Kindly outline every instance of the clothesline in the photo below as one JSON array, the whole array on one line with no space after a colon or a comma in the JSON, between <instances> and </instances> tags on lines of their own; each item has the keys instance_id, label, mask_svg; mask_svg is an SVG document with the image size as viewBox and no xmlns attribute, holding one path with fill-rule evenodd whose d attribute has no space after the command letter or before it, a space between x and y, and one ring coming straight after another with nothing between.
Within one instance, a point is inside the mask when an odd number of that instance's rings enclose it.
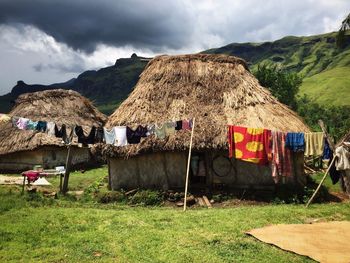
<instances>
[{"instance_id":1,"label":"clothesline","mask_svg":"<svg viewBox=\"0 0 350 263\"><path fill-rule=\"evenodd\" d=\"M62 139L62 143L69 144L72 142L74 136L77 136L78 142L85 146L98 143L103 143L121 147L131 144L139 144L142 138L154 135L159 139L163 139L179 130L186 130L190 131L192 127L192 120L169 121L161 124L162 125L152 124L143 126L139 124L135 130L127 126L117 126L113 127L109 130L101 126L100 127L92 126L88 135L85 135L82 126L76 125L68 127L63 123L60 128L55 122L37 121L33 121L27 118L19 117L11 117L5 114L0 114L0 122L7 122L11 121L13 126L21 130L29 130L46 133L51 136L54 136ZM71 128L71 132L67 134L67 128Z\"/></svg>"}]
</instances>

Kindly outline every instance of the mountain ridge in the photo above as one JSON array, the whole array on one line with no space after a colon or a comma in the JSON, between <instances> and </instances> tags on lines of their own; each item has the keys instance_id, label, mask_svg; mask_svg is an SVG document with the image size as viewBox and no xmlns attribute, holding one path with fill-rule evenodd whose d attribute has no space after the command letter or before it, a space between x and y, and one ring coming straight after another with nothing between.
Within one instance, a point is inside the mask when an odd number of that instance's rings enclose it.
<instances>
[{"instance_id":1,"label":"mountain ridge","mask_svg":"<svg viewBox=\"0 0 350 263\"><path fill-rule=\"evenodd\" d=\"M333 104L350 105L350 64L350 38L347 38L344 49L338 49L335 44L336 32L318 35L297 37L293 36L287 36L275 41L256 43L233 43L217 48L206 50L199 53L224 54L237 56L246 60L251 71L255 71L259 64L276 65L284 70L297 73L304 78L299 94L301 96L306 95L310 97L312 101L325 105ZM140 75L150 59L132 54L131 58L123 58L117 59L114 65L96 70L88 70L82 73L78 77L65 82L48 85L29 85L20 80L7 95L0 96L0 112L8 112L11 107L11 101L15 100L17 96L23 93L55 88L73 89L92 100L102 112L109 114L127 97L137 82ZM326 81L332 72L342 72L342 78L333 78L333 82ZM337 94L339 98L335 100L331 99L331 94Z\"/></svg>"}]
</instances>

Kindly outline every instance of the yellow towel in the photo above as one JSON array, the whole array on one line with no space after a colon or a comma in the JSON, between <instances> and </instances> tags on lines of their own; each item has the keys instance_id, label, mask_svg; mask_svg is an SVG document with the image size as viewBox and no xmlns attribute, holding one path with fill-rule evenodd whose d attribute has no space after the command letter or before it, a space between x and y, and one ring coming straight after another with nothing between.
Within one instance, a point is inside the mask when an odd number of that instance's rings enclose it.
<instances>
[{"instance_id":1,"label":"yellow towel","mask_svg":"<svg viewBox=\"0 0 350 263\"><path fill-rule=\"evenodd\" d=\"M305 150L304 155L307 156L320 156L323 154L324 140L324 136L323 132L315 132L311 133L305 133Z\"/></svg>"}]
</instances>

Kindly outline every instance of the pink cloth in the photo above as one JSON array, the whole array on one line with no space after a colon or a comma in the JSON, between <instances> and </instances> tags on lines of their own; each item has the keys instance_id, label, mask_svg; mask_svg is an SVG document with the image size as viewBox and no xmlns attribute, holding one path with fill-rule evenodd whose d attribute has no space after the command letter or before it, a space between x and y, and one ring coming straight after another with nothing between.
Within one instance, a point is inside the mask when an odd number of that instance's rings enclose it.
<instances>
[{"instance_id":1,"label":"pink cloth","mask_svg":"<svg viewBox=\"0 0 350 263\"><path fill-rule=\"evenodd\" d=\"M48 176L46 175L48 174L37 171L25 171L27 172L23 172L22 175L27 177L28 183L34 182L41 177Z\"/></svg>"},{"instance_id":2,"label":"pink cloth","mask_svg":"<svg viewBox=\"0 0 350 263\"><path fill-rule=\"evenodd\" d=\"M185 130L192 130L192 120L183 120L182 123L182 129Z\"/></svg>"},{"instance_id":3,"label":"pink cloth","mask_svg":"<svg viewBox=\"0 0 350 263\"><path fill-rule=\"evenodd\" d=\"M272 134L272 176L276 184L277 183L279 182L281 176L283 177L287 177L291 176L291 150L286 147L285 148L286 133L276 131L272 131L271 136Z\"/></svg>"},{"instance_id":4,"label":"pink cloth","mask_svg":"<svg viewBox=\"0 0 350 263\"><path fill-rule=\"evenodd\" d=\"M16 123L17 128L20 129L25 130L27 127L27 125L29 121L29 119L25 118L19 118Z\"/></svg>"}]
</instances>

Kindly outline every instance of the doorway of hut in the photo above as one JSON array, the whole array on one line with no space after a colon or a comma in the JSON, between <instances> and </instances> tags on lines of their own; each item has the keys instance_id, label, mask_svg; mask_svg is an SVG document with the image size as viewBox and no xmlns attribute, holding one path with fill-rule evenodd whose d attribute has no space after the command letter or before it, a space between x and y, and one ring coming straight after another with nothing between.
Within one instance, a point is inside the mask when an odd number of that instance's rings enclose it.
<instances>
[{"instance_id":1,"label":"doorway of hut","mask_svg":"<svg viewBox=\"0 0 350 263\"><path fill-rule=\"evenodd\" d=\"M192 152L190 163L189 179L190 183L189 186L189 190L194 193L197 192L202 192L208 189L206 187L207 185L207 174L208 174L206 162L205 153L203 152Z\"/></svg>"}]
</instances>

